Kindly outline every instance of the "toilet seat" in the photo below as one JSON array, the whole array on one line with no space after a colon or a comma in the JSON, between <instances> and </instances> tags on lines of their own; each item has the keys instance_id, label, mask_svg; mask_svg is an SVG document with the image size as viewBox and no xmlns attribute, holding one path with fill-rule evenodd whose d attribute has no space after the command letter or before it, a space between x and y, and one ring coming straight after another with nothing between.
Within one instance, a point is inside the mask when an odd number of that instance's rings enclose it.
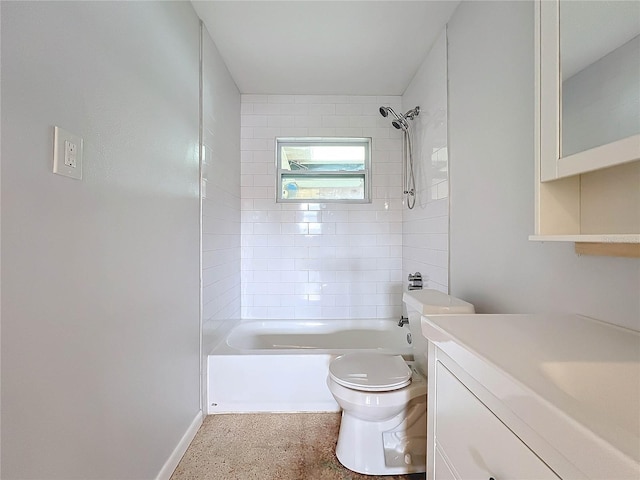
<instances>
[{"instance_id":1,"label":"toilet seat","mask_svg":"<svg viewBox=\"0 0 640 480\"><path fill-rule=\"evenodd\" d=\"M410 384L412 372L401 355L389 355L377 353L351 353L342 355L333 360L329 367L329 375L332 380L341 386L355 390L369 392L380 392L398 390Z\"/></svg>"}]
</instances>

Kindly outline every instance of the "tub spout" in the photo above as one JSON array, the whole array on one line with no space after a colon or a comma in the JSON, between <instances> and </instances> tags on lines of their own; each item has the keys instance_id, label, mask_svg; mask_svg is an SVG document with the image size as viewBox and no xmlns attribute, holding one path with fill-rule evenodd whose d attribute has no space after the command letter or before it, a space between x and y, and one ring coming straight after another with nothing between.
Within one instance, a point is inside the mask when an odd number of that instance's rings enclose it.
<instances>
[{"instance_id":1,"label":"tub spout","mask_svg":"<svg viewBox=\"0 0 640 480\"><path fill-rule=\"evenodd\" d=\"M398 326L400 327L404 326L404 325L409 323L409 321L407 317L401 316L398 322Z\"/></svg>"}]
</instances>

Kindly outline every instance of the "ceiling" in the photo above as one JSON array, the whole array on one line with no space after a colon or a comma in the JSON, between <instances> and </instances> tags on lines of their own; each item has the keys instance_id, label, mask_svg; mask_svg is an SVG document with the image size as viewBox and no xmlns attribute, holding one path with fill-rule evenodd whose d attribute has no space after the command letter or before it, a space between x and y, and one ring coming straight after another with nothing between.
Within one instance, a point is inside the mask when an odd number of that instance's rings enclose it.
<instances>
[{"instance_id":1,"label":"ceiling","mask_svg":"<svg viewBox=\"0 0 640 480\"><path fill-rule=\"evenodd\" d=\"M254 94L332 94L365 95L399 95L403 93L459 3L455 1L268 1L192 1L193 6L207 28L241 93Z\"/></svg>"}]
</instances>

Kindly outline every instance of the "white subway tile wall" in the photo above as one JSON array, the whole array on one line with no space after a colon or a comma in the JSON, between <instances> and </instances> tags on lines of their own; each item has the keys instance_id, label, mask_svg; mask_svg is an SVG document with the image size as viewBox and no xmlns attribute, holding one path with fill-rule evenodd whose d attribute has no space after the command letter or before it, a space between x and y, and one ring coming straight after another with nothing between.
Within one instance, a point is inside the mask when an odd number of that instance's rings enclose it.
<instances>
[{"instance_id":1,"label":"white subway tile wall","mask_svg":"<svg viewBox=\"0 0 640 480\"><path fill-rule=\"evenodd\" d=\"M407 279L408 274L418 272L422 274L424 287L438 290L448 293L448 268L449 254L448 250L449 212L447 121L447 55L446 32L443 31L414 78L402 97L403 112L418 105L422 108L420 114L412 124L413 150L416 182L417 200L413 210L403 210L403 281Z\"/></svg>"},{"instance_id":2,"label":"white subway tile wall","mask_svg":"<svg viewBox=\"0 0 640 480\"><path fill-rule=\"evenodd\" d=\"M378 112L381 105L400 109L401 96L295 95L241 95L241 292L242 318L286 319L389 318L399 316L402 310L402 199L401 134ZM275 137L372 137L372 204L313 203L287 204L276 203Z\"/></svg>"},{"instance_id":3,"label":"white subway tile wall","mask_svg":"<svg viewBox=\"0 0 640 480\"><path fill-rule=\"evenodd\" d=\"M202 225L202 288L203 322L209 322L207 329L217 328L222 321L240 317L240 255L241 251L240 222L240 160L238 154L240 139L240 95L206 30L203 39L203 102Z\"/></svg>"}]
</instances>

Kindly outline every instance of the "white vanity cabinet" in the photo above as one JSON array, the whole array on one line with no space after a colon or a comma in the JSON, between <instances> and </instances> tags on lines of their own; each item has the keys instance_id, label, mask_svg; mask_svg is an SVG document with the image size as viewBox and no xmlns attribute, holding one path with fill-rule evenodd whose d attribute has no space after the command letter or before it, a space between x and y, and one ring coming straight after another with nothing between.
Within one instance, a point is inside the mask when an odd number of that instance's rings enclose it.
<instances>
[{"instance_id":1,"label":"white vanity cabinet","mask_svg":"<svg viewBox=\"0 0 640 480\"><path fill-rule=\"evenodd\" d=\"M459 480L634 479L640 478L640 333L609 325L595 320L573 315L538 316L532 315L451 315L422 317L422 330L429 343L428 363L427 480Z\"/></svg>"},{"instance_id":2,"label":"white vanity cabinet","mask_svg":"<svg viewBox=\"0 0 640 480\"><path fill-rule=\"evenodd\" d=\"M453 374L439 360L436 364L435 409L434 415L435 439L434 447L442 464L435 466L433 478L440 479L450 477L460 480L480 479L556 480L560 478L542 461Z\"/></svg>"}]
</instances>

